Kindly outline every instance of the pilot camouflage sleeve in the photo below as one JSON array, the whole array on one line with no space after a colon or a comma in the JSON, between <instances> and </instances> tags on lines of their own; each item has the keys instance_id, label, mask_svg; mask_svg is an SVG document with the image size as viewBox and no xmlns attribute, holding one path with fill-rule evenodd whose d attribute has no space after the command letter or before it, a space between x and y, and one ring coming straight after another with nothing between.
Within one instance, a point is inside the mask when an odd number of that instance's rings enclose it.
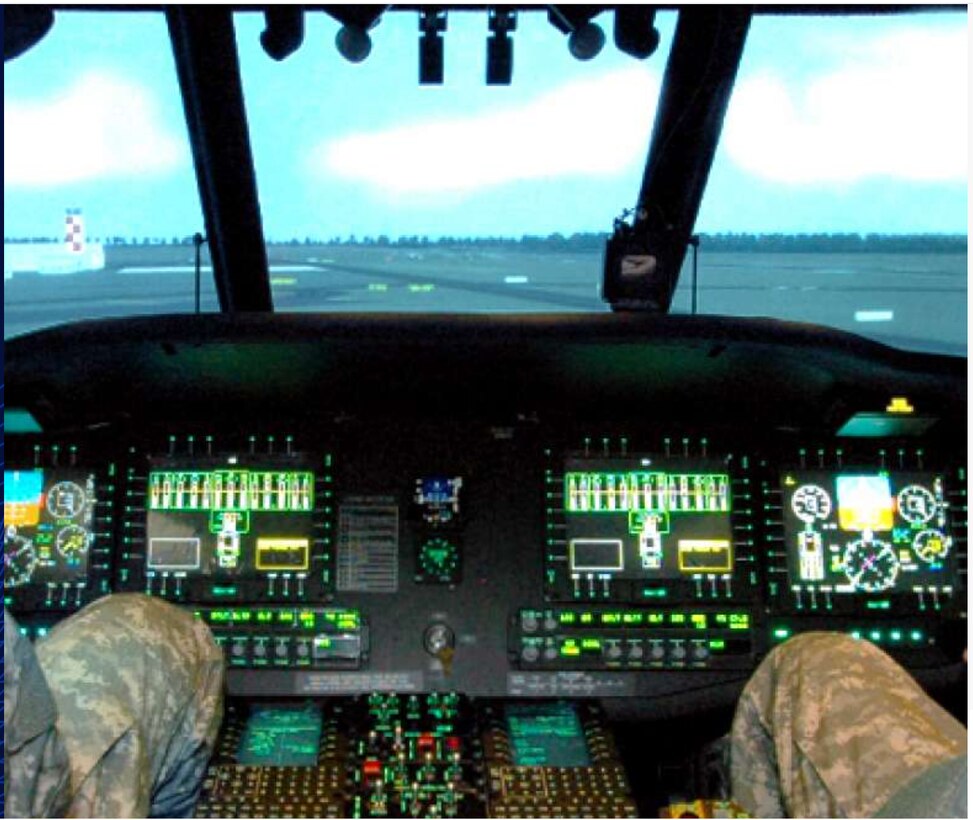
<instances>
[{"instance_id":1,"label":"pilot camouflage sleeve","mask_svg":"<svg viewBox=\"0 0 973 820\"><path fill-rule=\"evenodd\" d=\"M9 817L38 817L63 816L67 810L69 798L69 765L64 746L56 731L56 708L30 641L20 634L16 620L4 609L4 816Z\"/></svg>"},{"instance_id":2,"label":"pilot camouflage sleeve","mask_svg":"<svg viewBox=\"0 0 973 820\"><path fill-rule=\"evenodd\" d=\"M775 649L760 666L743 691L734 719L731 735L731 775L733 798L755 817L871 817L927 770L966 754L966 729L927 695L906 671L873 644L836 633L809 633L795 637Z\"/></svg>"},{"instance_id":3,"label":"pilot camouflage sleeve","mask_svg":"<svg viewBox=\"0 0 973 820\"><path fill-rule=\"evenodd\" d=\"M190 816L222 717L223 659L206 625L172 605L146 596L125 594L102 598L62 623L36 645L38 658L57 707L57 724L70 760L71 817Z\"/></svg>"}]
</instances>

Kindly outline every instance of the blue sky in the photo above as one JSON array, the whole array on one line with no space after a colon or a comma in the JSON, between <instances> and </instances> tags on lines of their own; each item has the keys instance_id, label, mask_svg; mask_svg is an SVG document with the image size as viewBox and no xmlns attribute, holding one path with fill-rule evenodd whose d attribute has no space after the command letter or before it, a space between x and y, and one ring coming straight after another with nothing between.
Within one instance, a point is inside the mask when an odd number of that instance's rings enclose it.
<instances>
[{"instance_id":1,"label":"blue sky","mask_svg":"<svg viewBox=\"0 0 973 820\"><path fill-rule=\"evenodd\" d=\"M599 18L609 37L603 53L587 64L571 59L562 36L540 15L522 15L514 39L514 82L508 89L484 85L485 14L452 13L446 35L446 85L421 88L417 82L417 19L412 13L391 14L374 30L372 55L359 66L343 61L332 45L339 25L321 13L310 16L302 50L281 64L268 59L258 45L261 15L237 14L238 37L265 230L270 239L358 235L511 235L603 230L637 195L657 94L675 22L673 15L660 15L663 44L656 56L640 63L613 48L609 16ZM862 18L757 18L751 34L697 228L701 231L808 232L967 232L967 16L961 13ZM60 235L65 206L83 207L91 236L183 236L203 228L165 22L159 14L98 15L60 12L54 30L37 48L4 68L4 235Z\"/></svg>"}]
</instances>

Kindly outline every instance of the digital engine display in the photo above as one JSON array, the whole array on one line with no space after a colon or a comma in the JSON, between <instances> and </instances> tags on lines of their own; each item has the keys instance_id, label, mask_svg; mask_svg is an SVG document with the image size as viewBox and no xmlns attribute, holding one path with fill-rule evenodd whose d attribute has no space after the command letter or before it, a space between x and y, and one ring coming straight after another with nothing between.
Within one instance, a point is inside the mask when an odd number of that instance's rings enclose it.
<instances>
[{"instance_id":1,"label":"digital engine display","mask_svg":"<svg viewBox=\"0 0 973 820\"><path fill-rule=\"evenodd\" d=\"M32 583L74 583L87 579L88 557L94 538L96 480L94 475L81 469L68 468L37 469L4 471L4 588L10 588Z\"/></svg>"},{"instance_id":2,"label":"digital engine display","mask_svg":"<svg viewBox=\"0 0 973 820\"><path fill-rule=\"evenodd\" d=\"M856 471L838 472L802 470L783 474L781 481L789 577L792 585L841 593L911 592L915 587L938 589L951 584L953 543L949 530L942 476L926 472L876 472Z\"/></svg>"},{"instance_id":3,"label":"digital engine display","mask_svg":"<svg viewBox=\"0 0 973 820\"><path fill-rule=\"evenodd\" d=\"M623 579L673 579L691 576L732 574L734 561L730 518L731 504L729 475L719 470L721 463L713 462L711 470L698 463L664 469L654 467L651 458L569 459L566 463L564 491L568 569L573 577L593 576Z\"/></svg>"},{"instance_id":4,"label":"digital engine display","mask_svg":"<svg viewBox=\"0 0 973 820\"><path fill-rule=\"evenodd\" d=\"M152 470L148 476L147 506L146 571L175 575L199 574L203 575L250 576L268 573L306 573L310 567L313 534L314 474L309 471L269 469L263 464L245 468L236 464L211 470L191 469Z\"/></svg>"}]
</instances>

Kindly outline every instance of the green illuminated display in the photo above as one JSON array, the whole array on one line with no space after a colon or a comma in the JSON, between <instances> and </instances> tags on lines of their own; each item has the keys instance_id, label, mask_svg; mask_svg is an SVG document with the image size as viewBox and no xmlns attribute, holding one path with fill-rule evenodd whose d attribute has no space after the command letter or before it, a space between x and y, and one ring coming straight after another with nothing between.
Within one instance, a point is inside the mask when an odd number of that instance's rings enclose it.
<instances>
[{"instance_id":1,"label":"green illuminated display","mask_svg":"<svg viewBox=\"0 0 973 820\"><path fill-rule=\"evenodd\" d=\"M273 707L255 707L248 720L238 751L238 762L243 765L264 766L290 766L309 767L317 765L322 726L320 709L311 703L297 708Z\"/></svg>"},{"instance_id":2,"label":"green illuminated display","mask_svg":"<svg viewBox=\"0 0 973 820\"><path fill-rule=\"evenodd\" d=\"M357 631L361 625L361 618L358 610L348 609L271 609L240 607L227 607L202 610L197 610L196 616L215 626L262 624L315 632Z\"/></svg>"},{"instance_id":3,"label":"green illuminated display","mask_svg":"<svg viewBox=\"0 0 973 820\"><path fill-rule=\"evenodd\" d=\"M676 611L633 609L614 609L594 610L572 609L555 609L548 612L524 611L522 615L528 615L538 620L552 618L558 625L559 630L615 629L619 630L636 629L675 629L748 631L752 625L750 612L744 611L711 610L687 611Z\"/></svg>"},{"instance_id":4,"label":"green illuminated display","mask_svg":"<svg viewBox=\"0 0 973 820\"><path fill-rule=\"evenodd\" d=\"M315 556L314 541L315 475L312 471L267 469L267 462L245 467L231 461L231 467L216 466L212 469L156 469L148 472L145 571L165 575L219 575L222 582L229 577L308 578ZM240 588L217 582L211 590L214 597L234 597ZM280 588L286 595L292 587Z\"/></svg>"},{"instance_id":5,"label":"green illuminated display","mask_svg":"<svg viewBox=\"0 0 973 820\"><path fill-rule=\"evenodd\" d=\"M564 481L565 512L572 513L634 514L636 522L638 513L657 513L665 516L676 513L725 513L730 511L729 477L725 474L672 474L661 472L609 472L594 471L590 472L567 472ZM667 524L660 531L668 531Z\"/></svg>"},{"instance_id":6,"label":"green illuminated display","mask_svg":"<svg viewBox=\"0 0 973 820\"><path fill-rule=\"evenodd\" d=\"M617 580L665 581L706 576L727 578L733 574L735 557L731 523L731 481L728 473L718 471L723 463L712 459L686 459L667 463L672 471L655 468L652 457L633 456L624 458L568 458L561 483L562 497L560 508L565 520L565 546L567 569L577 599L586 589L592 598L599 585ZM665 596L665 588L644 588L641 597Z\"/></svg>"},{"instance_id":7,"label":"green illuminated display","mask_svg":"<svg viewBox=\"0 0 973 820\"><path fill-rule=\"evenodd\" d=\"M158 511L212 511L216 513L232 512L241 513L251 511L310 512L314 505L314 481L312 472L278 471L253 471L242 469L228 469L203 472L187 471L161 471L149 473L148 509Z\"/></svg>"},{"instance_id":8,"label":"green illuminated display","mask_svg":"<svg viewBox=\"0 0 973 820\"><path fill-rule=\"evenodd\" d=\"M576 767L587 766L591 764L584 731L579 718L573 706L566 703L547 704L510 704L506 710L506 723L515 765L529 767Z\"/></svg>"}]
</instances>

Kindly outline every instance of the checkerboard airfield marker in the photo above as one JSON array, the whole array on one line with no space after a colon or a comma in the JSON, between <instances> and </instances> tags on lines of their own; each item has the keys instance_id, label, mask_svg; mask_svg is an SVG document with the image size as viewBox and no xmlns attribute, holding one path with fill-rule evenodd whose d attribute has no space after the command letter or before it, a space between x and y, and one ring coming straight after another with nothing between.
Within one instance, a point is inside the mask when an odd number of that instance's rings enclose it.
<instances>
[{"instance_id":1,"label":"checkerboard airfield marker","mask_svg":"<svg viewBox=\"0 0 973 820\"><path fill-rule=\"evenodd\" d=\"M65 225L65 244L67 252L78 254L83 253L85 247L84 222L81 209L77 208L70 208L66 210Z\"/></svg>"}]
</instances>

